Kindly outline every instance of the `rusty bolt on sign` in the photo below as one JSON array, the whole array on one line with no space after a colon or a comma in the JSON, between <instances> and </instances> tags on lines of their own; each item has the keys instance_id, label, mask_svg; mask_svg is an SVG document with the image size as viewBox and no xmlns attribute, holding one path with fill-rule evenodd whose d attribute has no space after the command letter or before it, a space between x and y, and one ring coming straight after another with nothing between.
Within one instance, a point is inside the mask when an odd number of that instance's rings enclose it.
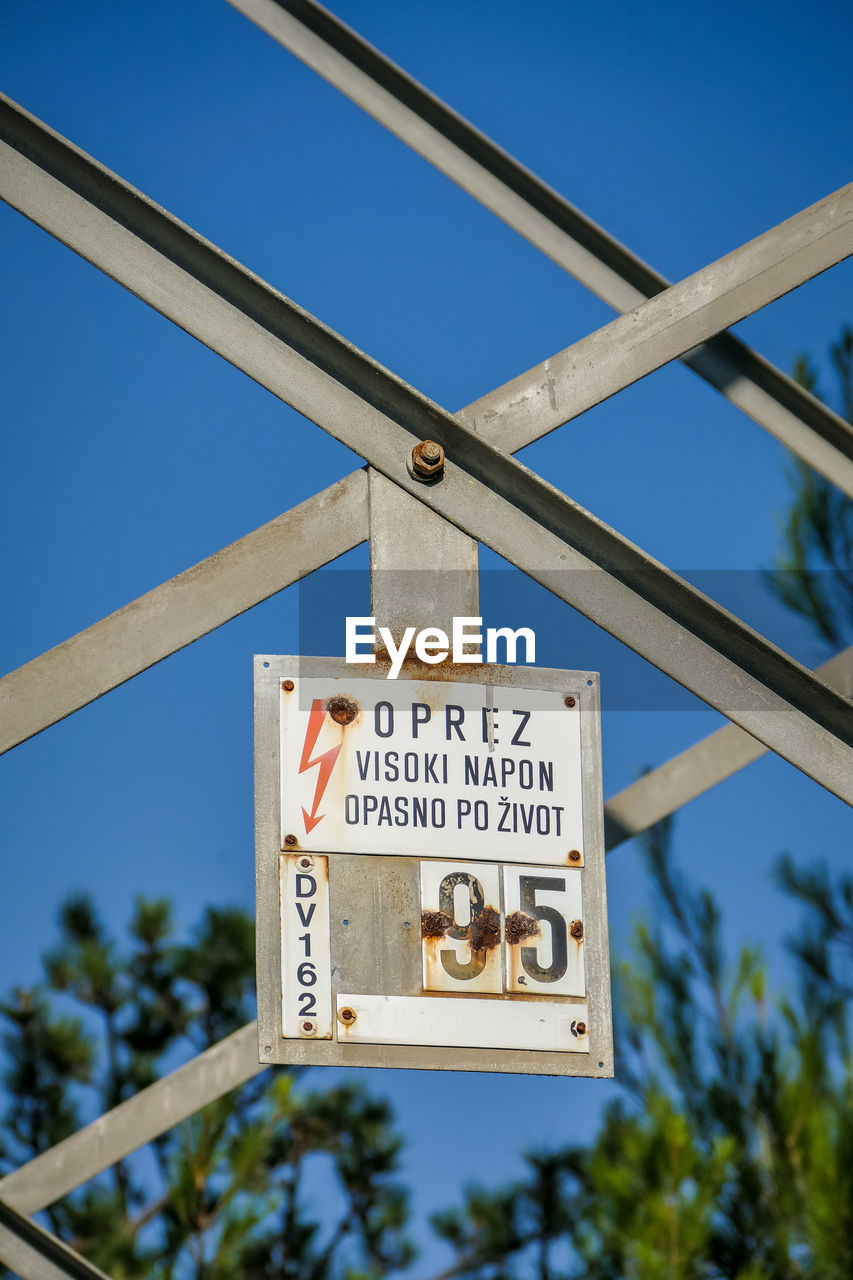
<instances>
[{"instance_id":1,"label":"rusty bolt on sign","mask_svg":"<svg viewBox=\"0 0 853 1280\"><path fill-rule=\"evenodd\" d=\"M340 1021L346 1025L350 1025L355 1022L357 1016L355 1011L349 1007L343 1007L338 1012L338 1017Z\"/></svg>"},{"instance_id":2,"label":"rusty bolt on sign","mask_svg":"<svg viewBox=\"0 0 853 1280\"><path fill-rule=\"evenodd\" d=\"M299 1024L299 1034L305 1037L312 1037L316 1035L317 1030L317 1026L315 1022L306 1019Z\"/></svg>"},{"instance_id":3,"label":"rusty bolt on sign","mask_svg":"<svg viewBox=\"0 0 853 1280\"><path fill-rule=\"evenodd\" d=\"M281 686L284 691L289 692L293 691L295 687L293 680L288 679L283 681Z\"/></svg>"},{"instance_id":4,"label":"rusty bolt on sign","mask_svg":"<svg viewBox=\"0 0 853 1280\"><path fill-rule=\"evenodd\" d=\"M292 834L289 834L285 836L284 844L288 846L292 846L297 845L298 841L296 836Z\"/></svg>"},{"instance_id":5,"label":"rusty bolt on sign","mask_svg":"<svg viewBox=\"0 0 853 1280\"><path fill-rule=\"evenodd\" d=\"M408 466L408 470L413 477L420 480L433 480L439 478L443 472L445 463L445 453L441 445L431 440L426 440L414 446Z\"/></svg>"},{"instance_id":6,"label":"rusty bolt on sign","mask_svg":"<svg viewBox=\"0 0 853 1280\"><path fill-rule=\"evenodd\" d=\"M309 870L313 865L313 858L306 856L298 858L297 866L302 870Z\"/></svg>"},{"instance_id":7,"label":"rusty bolt on sign","mask_svg":"<svg viewBox=\"0 0 853 1280\"><path fill-rule=\"evenodd\" d=\"M570 926L570 931L571 937L577 941L582 941L584 934L584 927L581 920L574 920Z\"/></svg>"},{"instance_id":8,"label":"rusty bolt on sign","mask_svg":"<svg viewBox=\"0 0 853 1280\"><path fill-rule=\"evenodd\" d=\"M571 696L565 696L564 699L564 705L568 708L573 708L576 704L576 699Z\"/></svg>"},{"instance_id":9,"label":"rusty bolt on sign","mask_svg":"<svg viewBox=\"0 0 853 1280\"><path fill-rule=\"evenodd\" d=\"M574 849L569 851L568 855L568 859L572 862L576 863L581 861L582 855L579 850Z\"/></svg>"},{"instance_id":10,"label":"rusty bolt on sign","mask_svg":"<svg viewBox=\"0 0 853 1280\"><path fill-rule=\"evenodd\" d=\"M585 1035L587 1030L586 1024L581 1021L576 1024L576 1029L579 1036Z\"/></svg>"},{"instance_id":11,"label":"rusty bolt on sign","mask_svg":"<svg viewBox=\"0 0 853 1280\"><path fill-rule=\"evenodd\" d=\"M359 713L359 705L354 699L341 695L328 698L325 703L325 709L335 723L345 727L354 721Z\"/></svg>"}]
</instances>

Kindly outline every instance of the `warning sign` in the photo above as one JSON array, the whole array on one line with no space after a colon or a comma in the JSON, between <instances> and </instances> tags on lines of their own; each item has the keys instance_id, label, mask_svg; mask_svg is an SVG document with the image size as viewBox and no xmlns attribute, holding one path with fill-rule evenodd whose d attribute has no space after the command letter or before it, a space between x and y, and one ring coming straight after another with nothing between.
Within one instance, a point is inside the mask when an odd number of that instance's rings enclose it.
<instances>
[{"instance_id":1,"label":"warning sign","mask_svg":"<svg viewBox=\"0 0 853 1280\"><path fill-rule=\"evenodd\" d=\"M264 656L255 659L255 779L259 1061L266 1063L492 1071L608 1077L613 1067L604 857L598 676L594 673L511 667L454 668L452 681L430 666L420 678L391 680L362 674L340 659Z\"/></svg>"},{"instance_id":2,"label":"warning sign","mask_svg":"<svg viewBox=\"0 0 853 1280\"><path fill-rule=\"evenodd\" d=\"M316 852L367 852L404 855L458 855L502 862L515 860L565 866L572 852L580 862L584 849L582 707L576 692L431 681L380 682L374 679L302 678L295 675L281 682L281 778L282 850L297 846Z\"/></svg>"}]
</instances>

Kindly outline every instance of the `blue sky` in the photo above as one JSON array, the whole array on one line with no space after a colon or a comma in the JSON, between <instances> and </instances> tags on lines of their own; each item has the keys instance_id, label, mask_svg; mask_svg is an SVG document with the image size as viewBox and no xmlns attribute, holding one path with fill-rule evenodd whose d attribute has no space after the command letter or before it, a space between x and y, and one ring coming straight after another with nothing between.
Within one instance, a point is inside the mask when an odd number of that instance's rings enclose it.
<instances>
[{"instance_id":1,"label":"blue sky","mask_svg":"<svg viewBox=\"0 0 853 1280\"><path fill-rule=\"evenodd\" d=\"M165 3L33 0L4 7L0 23L0 88L447 409L457 409L610 319L611 311L220 0ZM682 4L579 6L552 2L337 0L333 10L659 270L678 280L843 185L849 176L851 12L847 4ZM358 466L353 455L4 205L0 207L3 285L2 670L16 667ZM298 650L297 592L291 589L21 747L0 761L5 873L0 915L3 986L34 980L62 897L86 886L119 929L137 892L172 896L186 925L207 901L252 904L251 654ZM771 564L788 493L783 448L686 369L667 368L523 452L524 461L657 557L682 571L704 571L763 615L753 571ZM793 918L766 878L781 849L847 866L852 833L848 809L782 762L769 757L686 809L678 822L680 860L721 897L730 938L763 942L784 981L784 934ZM587 1134L612 1087L595 1082L362 1072L391 1097L412 1138L407 1162L422 1211L448 1203L493 1141L492 1181L513 1175L523 1147ZM819 359L852 311L848 262L741 324L737 332L785 370L801 350ZM606 795L716 726L713 712L609 710L603 727ZM521 596L546 619L548 665L601 667L603 688L623 677L614 644L567 625L568 612L535 587ZM628 845L608 860L611 931L619 947L647 896L636 852ZM421 1135L448 1095L469 1138L455 1167L431 1178ZM816 661L825 655L774 615L774 638ZM344 566L363 575L367 554L360 548Z\"/></svg>"}]
</instances>

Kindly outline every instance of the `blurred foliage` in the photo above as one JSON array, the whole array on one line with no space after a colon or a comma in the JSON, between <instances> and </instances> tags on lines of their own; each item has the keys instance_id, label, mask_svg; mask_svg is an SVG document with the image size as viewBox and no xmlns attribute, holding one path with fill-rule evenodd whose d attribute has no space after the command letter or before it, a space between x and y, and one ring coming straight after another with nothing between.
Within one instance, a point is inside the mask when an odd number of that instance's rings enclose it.
<instances>
[{"instance_id":1,"label":"blurred foliage","mask_svg":"<svg viewBox=\"0 0 853 1280\"><path fill-rule=\"evenodd\" d=\"M764 964L756 951L744 947L731 970L724 960L719 911L709 893L695 890L673 868L669 822L647 834L644 854L657 893L653 922L637 926L629 956L614 973L617 1046L616 1075L625 1095L608 1107L593 1144L528 1155L528 1176L496 1193L470 1188L462 1206L434 1218L435 1230L454 1250L457 1262L442 1274L472 1280L556 1280L567 1276L594 1280L848 1280L853 1274L853 1067L848 1030L853 973L853 877L833 883L825 871L799 869L790 857L779 862L778 882L804 905L803 932L789 943L797 976L781 998L770 1000Z\"/></svg>"},{"instance_id":2,"label":"blurred foliage","mask_svg":"<svg viewBox=\"0 0 853 1280\"><path fill-rule=\"evenodd\" d=\"M407 1264L413 1253L405 1237L407 1197L394 1177L400 1145L388 1106L355 1087L335 1087L319 1093L300 1092L288 1071L267 1071L150 1144L151 1159L131 1157L46 1210L48 1227L116 1280L373 1280ZM139 900L129 927L129 944L123 946L104 926L87 896L67 901L61 911L59 943L44 958L45 981L37 990L16 990L2 1003L5 1107L0 1118L0 1163L7 1172L51 1147L88 1120L111 1109L196 1052L203 1051L254 1017L254 928L243 910L208 908L189 942L177 942L168 902ZM304 1192L313 1168L323 1170L324 1196Z\"/></svg>"}]
</instances>

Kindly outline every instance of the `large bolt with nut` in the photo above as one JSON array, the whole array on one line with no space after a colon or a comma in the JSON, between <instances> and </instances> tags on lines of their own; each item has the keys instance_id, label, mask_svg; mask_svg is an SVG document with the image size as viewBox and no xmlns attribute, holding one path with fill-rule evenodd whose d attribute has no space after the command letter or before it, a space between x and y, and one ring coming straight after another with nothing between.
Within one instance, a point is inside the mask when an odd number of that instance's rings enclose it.
<instances>
[{"instance_id":1,"label":"large bolt with nut","mask_svg":"<svg viewBox=\"0 0 853 1280\"><path fill-rule=\"evenodd\" d=\"M409 467L410 474L414 477L421 480L429 480L437 478L443 471L445 463L445 453L441 445L431 440L425 440L415 445L412 451Z\"/></svg>"}]
</instances>

